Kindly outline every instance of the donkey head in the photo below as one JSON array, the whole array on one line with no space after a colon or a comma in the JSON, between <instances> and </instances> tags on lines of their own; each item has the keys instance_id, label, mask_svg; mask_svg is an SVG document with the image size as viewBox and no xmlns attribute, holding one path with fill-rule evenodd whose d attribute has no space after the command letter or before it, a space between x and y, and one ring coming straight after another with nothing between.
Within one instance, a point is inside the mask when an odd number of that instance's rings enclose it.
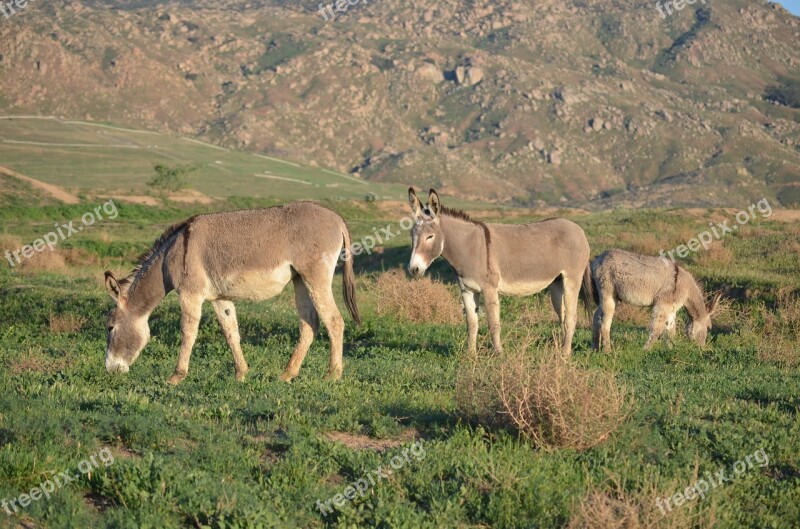
<instances>
[{"instance_id":1,"label":"donkey head","mask_svg":"<svg viewBox=\"0 0 800 529\"><path fill-rule=\"evenodd\" d=\"M409 265L409 273L415 277L421 277L433 261L442 254L444 247L444 238L439 219L439 214L441 210L441 205L439 197L435 190L431 189L428 199L428 203L423 207L412 186L409 190L409 203L415 220L415 224L411 231L412 243L412 253Z\"/></svg>"},{"instance_id":2,"label":"donkey head","mask_svg":"<svg viewBox=\"0 0 800 529\"><path fill-rule=\"evenodd\" d=\"M105 365L108 372L127 372L149 340L150 336L150 331L146 315L141 316L133 313L128 307L128 289L130 284L127 280L118 281L110 271L105 271L105 286L112 298L118 305L110 312L107 322L107 344L105 360Z\"/></svg>"},{"instance_id":3,"label":"donkey head","mask_svg":"<svg viewBox=\"0 0 800 529\"><path fill-rule=\"evenodd\" d=\"M712 319L718 312L720 308L720 301L723 293L717 293L710 302L706 304L705 310L705 314L690 321L688 325L687 331L690 337L696 341L701 347L705 346L708 334L712 327Z\"/></svg>"}]
</instances>

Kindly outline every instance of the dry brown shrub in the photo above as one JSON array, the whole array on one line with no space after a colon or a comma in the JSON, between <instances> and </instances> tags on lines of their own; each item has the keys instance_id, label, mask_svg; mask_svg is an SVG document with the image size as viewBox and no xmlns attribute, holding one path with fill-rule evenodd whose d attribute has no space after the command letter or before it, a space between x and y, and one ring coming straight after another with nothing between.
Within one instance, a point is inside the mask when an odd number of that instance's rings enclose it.
<instances>
[{"instance_id":1,"label":"dry brown shrub","mask_svg":"<svg viewBox=\"0 0 800 529\"><path fill-rule=\"evenodd\" d=\"M639 307L625 303L618 302L616 306L614 316L615 320L628 322L636 324L638 326L647 327L651 321L652 315L652 309L649 307Z\"/></svg>"},{"instance_id":2,"label":"dry brown shrub","mask_svg":"<svg viewBox=\"0 0 800 529\"><path fill-rule=\"evenodd\" d=\"M64 272L67 268L67 262L63 254L58 249L51 251L47 249L41 252L36 252L29 258L21 260L20 267L21 271L29 274L41 272Z\"/></svg>"},{"instance_id":3,"label":"dry brown shrub","mask_svg":"<svg viewBox=\"0 0 800 529\"><path fill-rule=\"evenodd\" d=\"M639 233L625 232L619 235L619 240L624 243L624 246L633 252L640 253L646 255L658 255L660 251L666 248L664 238L653 233Z\"/></svg>"},{"instance_id":4,"label":"dry brown shrub","mask_svg":"<svg viewBox=\"0 0 800 529\"><path fill-rule=\"evenodd\" d=\"M763 323L758 342L758 356L761 361L778 364L788 367L795 367L800 365L800 349L796 346L800 338L800 297L791 292L781 292L778 297L774 311L763 309L759 311Z\"/></svg>"},{"instance_id":5,"label":"dry brown shrub","mask_svg":"<svg viewBox=\"0 0 800 529\"><path fill-rule=\"evenodd\" d=\"M44 354L40 348L29 348L27 353L24 356L8 361L8 370L13 375L17 375L29 372L40 373L49 373L62 371L72 363L72 358L65 356L58 358L54 358Z\"/></svg>"},{"instance_id":6,"label":"dry brown shrub","mask_svg":"<svg viewBox=\"0 0 800 529\"><path fill-rule=\"evenodd\" d=\"M379 315L386 315L416 323L424 322L442 324L455 324L463 321L463 312L460 302L449 288L441 282L426 277L410 280L402 269L395 269L381 274L370 289L377 299L377 311Z\"/></svg>"},{"instance_id":7,"label":"dry brown shrub","mask_svg":"<svg viewBox=\"0 0 800 529\"><path fill-rule=\"evenodd\" d=\"M13 235L3 233L5 234L0 234L0 253L4 254L6 250L12 251L12 252L22 247L22 241L17 237Z\"/></svg>"},{"instance_id":8,"label":"dry brown shrub","mask_svg":"<svg viewBox=\"0 0 800 529\"><path fill-rule=\"evenodd\" d=\"M732 262L734 258L733 252L726 247L722 241L715 241L709 246L708 250L703 250L698 253L695 261L699 266L708 267L716 265L726 265Z\"/></svg>"},{"instance_id":9,"label":"dry brown shrub","mask_svg":"<svg viewBox=\"0 0 800 529\"><path fill-rule=\"evenodd\" d=\"M671 496L671 492L660 492L650 481L635 493L626 493L618 483L603 490L593 486L581 500L575 510L568 526L569 529L704 529L716 526L715 511L713 506L705 513L700 512L699 502L688 503L680 507L669 510L664 507L666 513L662 513L655 500ZM676 483L670 490L680 490L680 485Z\"/></svg>"},{"instance_id":10,"label":"dry brown shrub","mask_svg":"<svg viewBox=\"0 0 800 529\"><path fill-rule=\"evenodd\" d=\"M51 313L48 320L50 332L55 334L66 333L75 333L81 330L86 323L86 318L78 314L72 313L55 314Z\"/></svg>"},{"instance_id":11,"label":"dry brown shrub","mask_svg":"<svg viewBox=\"0 0 800 529\"><path fill-rule=\"evenodd\" d=\"M483 350L475 354L466 353L460 362L457 378L456 402L460 411L467 416L486 423L510 426L531 440L539 447L546 450L569 447L582 451L603 442L623 422L630 408L631 400L629 390L618 385L613 374L580 367L560 354L558 345L543 346L531 337L523 335L519 340L505 340L506 347L503 353L492 356ZM535 357L537 349L542 352Z\"/></svg>"},{"instance_id":12,"label":"dry brown shrub","mask_svg":"<svg viewBox=\"0 0 800 529\"><path fill-rule=\"evenodd\" d=\"M46 248L41 252L35 252L31 258L21 260L20 268L24 273L33 274L40 272L51 272L64 273L68 268L78 266L82 267L99 264L99 260L96 255L90 253L83 249L69 248L56 248L52 250Z\"/></svg>"}]
</instances>

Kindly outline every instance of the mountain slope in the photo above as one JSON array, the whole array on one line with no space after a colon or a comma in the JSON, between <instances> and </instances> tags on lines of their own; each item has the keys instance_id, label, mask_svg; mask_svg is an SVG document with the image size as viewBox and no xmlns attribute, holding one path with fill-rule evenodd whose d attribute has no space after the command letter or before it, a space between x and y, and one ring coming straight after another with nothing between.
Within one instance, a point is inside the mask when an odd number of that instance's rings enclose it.
<instances>
[{"instance_id":1,"label":"mountain slope","mask_svg":"<svg viewBox=\"0 0 800 529\"><path fill-rule=\"evenodd\" d=\"M9 113L38 113L117 122L194 136L213 143L328 166L373 181L434 185L459 196L528 204L563 203L603 207L614 205L738 204L763 195L795 201L800 163L800 109L791 108L793 92L800 84L800 20L778 6L745 1L699 2L662 19L651 0L481 1L416 1L382 0L356 4L326 22L316 2L142 2L101 2L34 4L0 24L0 110Z\"/></svg>"}]
</instances>

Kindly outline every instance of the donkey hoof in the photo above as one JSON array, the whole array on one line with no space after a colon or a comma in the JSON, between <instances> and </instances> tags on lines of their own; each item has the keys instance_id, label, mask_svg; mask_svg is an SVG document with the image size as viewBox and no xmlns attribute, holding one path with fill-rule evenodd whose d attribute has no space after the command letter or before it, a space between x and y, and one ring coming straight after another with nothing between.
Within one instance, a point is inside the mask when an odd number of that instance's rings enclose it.
<instances>
[{"instance_id":1,"label":"donkey hoof","mask_svg":"<svg viewBox=\"0 0 800 529\"><path fill-rule=\"evenodd\" d=\"M337 381L341 378L342 374L342 370L329 370L325 377L326 380L333 381Z\"/></svg>"},{"instance_id":2,"label":"donkey hoof","mask_svg":"<svg viewBox=\"0 0 800 529\"><path fill-rule=\"evenodd\" d=\"M185 379L186 375L184 374L175 373L167 380L167 384L173 385L177 385L178 384Z\"/></svg>"},{"instance_id":3,"label":"donkey hoof","mask_svg":"<svg viewBox=\"0 0 800 529\"><path fill-rule=\"evenodd\" d=\"M284 371L280 376L280 379L285 382L289 383L292 379L296 377L298 375L292 373L287 370L288 371Z\"/></svg>"},{"instance_id":4,"label":"donkey hoof","mask_svg":"<svg viewBox=\"0 0 800 529\"><path fill-rule=\"evenodd\" d=\"M240 382L244 382L245 379L247 374L247 371L238 371L240 372L236 372L235 377L236 381Z\"/></svg>"}]
</instances>

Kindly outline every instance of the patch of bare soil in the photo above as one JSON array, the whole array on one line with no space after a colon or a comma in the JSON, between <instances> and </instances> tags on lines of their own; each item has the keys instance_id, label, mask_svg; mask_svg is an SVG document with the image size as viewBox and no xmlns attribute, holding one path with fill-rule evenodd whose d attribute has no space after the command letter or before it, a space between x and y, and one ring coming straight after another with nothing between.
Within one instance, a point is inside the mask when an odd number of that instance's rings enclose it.
<instances>
[{"instance_id":1,"label":"patch of bare soil","mask_svg":"<svg viewBox=\"0 0 800 529\"><path fill-rule=\"evenodd\" d=\"M387 439L375 439L366 435L335 431L325 433L325 436L328 440L341 443L353 450L371 450L380 452L388 449L397 447L405 443L413 441L419 437L419 432L413 428L402 431L398 437Z\"/></svg>"},{"instance_id":2,"label":"patch of bare soil","mask_svg":"<svg viewBox=\"0 0 800 529\"><path fill-rule=\"evenodd\" d=\"M168 195L169 199L176 202L188 203L209 204L214 202L214 199L196 190L184 190L179 192Z\"/></svg>"},{"instance_id":3,"label":"patch of bare soil","mask_svg":"<svg viewBox=\"0 0 800 529\"><path fill-rule=\"evenodd\" d=\"M70 359L66 357L58 358L49 358L32 352L27 356L15 361L9 362L8 366L9 372L13 375L18 375L26 372L49 373L60 371L66 368L70 363Z\"/></svg>"},{"instance_id":4,"label":"patch of bare soil","mask_svg":"<svg viewBox=\"0 0 800 529\"><path fill-rule=\"evenodd\" d=\"M108 198L116 201L133 204L151 206L157 206L161 204L157 199L151 196L141 195L128 195L119 194L115 195L97 195L97 198L103 199Z\"/></svg>"},{"instance_id":5,"label":"patch of bare soil","mask_svg":"<svg viewBox=\"0 0 800 529\"><path fill-rule=\"evenodd\" d=\"M34 187L47 193L57 199L67 204L77 204L81 201L77 196L70 193L64 189L56 185L45 183L12 170L4 166L0 166L0 173L25 181Z\"/></svg>"}]
</instances>

